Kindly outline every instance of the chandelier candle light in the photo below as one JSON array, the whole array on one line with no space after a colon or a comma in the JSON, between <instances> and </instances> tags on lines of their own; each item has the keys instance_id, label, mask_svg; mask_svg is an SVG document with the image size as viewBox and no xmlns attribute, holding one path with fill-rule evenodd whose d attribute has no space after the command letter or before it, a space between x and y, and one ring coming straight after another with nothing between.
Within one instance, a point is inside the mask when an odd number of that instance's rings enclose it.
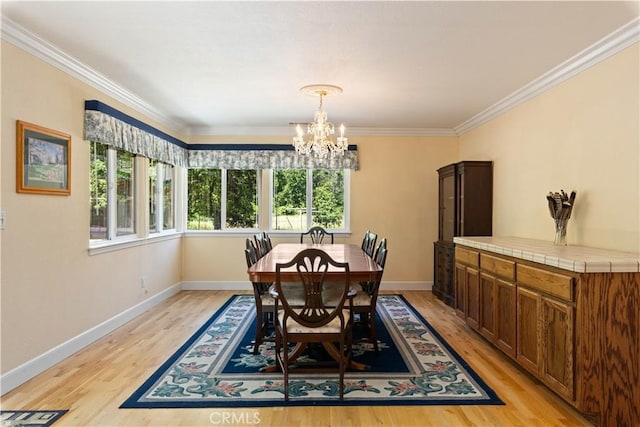
<instances>
[{"instance_id":1,"label":"chandelier candle light","mask_svg":"<svg viewBox=\"0 0 640 427\"><path fill-rule=\"evenodd\" d=\"M559 194L558 192L555 193L550 192L547 196L548 204L550 213L555 222L556 231L555 235L554 244L559 245L566 245L566 238L567 224L570 217L575 200L576 192L572 191L570 196L562 189Z\"/></svg>"},{"instance_id":2,"label":"chandelier candle light","mask_svg":"<svg viewBox=\"0 0 640 427\"><path fill-rule=\"evenodd\" d=\"M320 99L319 108L315 113L313 122L308 124L306 133L308 137L305 141L305 134L301 125L297 124L296 128L297 136L293 137L293 144L298 154L307 155L314 153L318 158L326 158L329 154L332 156L339 155L341 156L348 147L348 139L344 136L345 128L343 123L340 127L340 136L333 140L335 129L333 123L328 121L327 114L323 108L323 97L329 95L342 93L342 89L337 86L322 84L315 84L302 87L300 91L307 95L318 96Z\"/></svg>"}]
</instances>

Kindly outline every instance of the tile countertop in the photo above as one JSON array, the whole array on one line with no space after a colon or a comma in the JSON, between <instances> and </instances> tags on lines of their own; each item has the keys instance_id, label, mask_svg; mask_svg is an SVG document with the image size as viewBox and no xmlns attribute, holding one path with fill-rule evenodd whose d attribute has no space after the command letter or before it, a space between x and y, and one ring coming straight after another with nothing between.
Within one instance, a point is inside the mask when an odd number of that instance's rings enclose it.
<instances>
[{"instance_id":1,"label":"tile countertop","mask_svg":"<svg viewBox=\"0 0 640 427\"><path fill-rule=\"evenodd\" d=\"M573 245L557 246L550 241L511 237L503 237L487 236L485 237L454 237L454 243L474 248L527 260L579 273L612 272L640 272L640 253L626 252Z\"/></svg>"}]
</instances>

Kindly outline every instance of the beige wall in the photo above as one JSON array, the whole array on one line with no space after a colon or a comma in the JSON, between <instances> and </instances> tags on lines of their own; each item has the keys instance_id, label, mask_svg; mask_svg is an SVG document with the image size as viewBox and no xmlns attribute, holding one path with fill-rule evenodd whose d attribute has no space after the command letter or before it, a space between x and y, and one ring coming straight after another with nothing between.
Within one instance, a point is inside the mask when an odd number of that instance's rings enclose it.
<instances>
[{"instance_id":1,"label":"beige wall","mask_svg":"<svg viewBox=\"0 0 640 427\"><path fill-rule=\"evenodd\" d=\"M180 282L180 239L148 244L134 248L92 256L88 255L89 205L88 170L89 144L83 140L84 100L97 98L130 114L135 113L79 81L3 41L2 46L2 104L1 209L7 213L7 229L2 230L1 313L2 364L0 369L3 374L124 311L154 294ZM72 136L72 150L71 195L66 197L15 193L16 120L22 120L67 133ZM140 278L147 276L148 293L140 288ZM138 118L150 122L138 114Z\"/></svg>"},{"instance_id":2,"label":"beige wall","mask_svg":"<svg viewBox=\"0 0 640 427\"><path fill-rule=\"evenodd\" d=\"M576 190L577 199L568 228L568 243L639 252L640 248L640 171L639 47L638 43L484 125L460 136L460 157L467 159L490 159L494 161L494 208L493 229L495 235L514 236L553 240L554 224L548 212L545 196L549 191Z\"/></svg>"},{"instance_id":3,"label":"beige wall","mask_svg":"<svg viewBox=\"0 0 640 427\"><path fill-rule=\"evenodd\" d=\"M457 137L349 137L349 142L358 146L360 170L351 172L351 236L337 241L360 244L365 231L369 229L388 239L389 252L383 281L394 282L431 282L433 278L433 251L432 242L437 239L437 168L457 160ZM243 254L246 236L213 238L189 236L184 238L183 267L183 281L246 281L246 266ZM298 241L296 237L279 237L274 234L273 243ZM268 211L264 211L262 228L268 227ZM220 142L219 138L200 138L200 142ZM267 141L283 143L289 141L288 137ZM255 142L249 139L244 142Z\"/></svg>"}]
</instances>

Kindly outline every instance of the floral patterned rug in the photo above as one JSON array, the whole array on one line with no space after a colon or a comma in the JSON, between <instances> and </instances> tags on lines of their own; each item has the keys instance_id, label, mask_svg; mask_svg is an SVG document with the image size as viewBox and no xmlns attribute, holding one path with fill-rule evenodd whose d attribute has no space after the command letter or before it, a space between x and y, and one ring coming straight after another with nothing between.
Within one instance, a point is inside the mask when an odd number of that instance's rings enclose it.
<instances>
[{"instance_id":1,"label":"floral patterned rug","mask_svg":"<svg viewBox=\"0 0 640 427\"><path fill-rule=\"evenodd\" d=\"M168 360L128 399L122 404L120 408L247 407L276 406L347 405L499 405L503 403L492 390L443 339L423 317L400 295L382 295L378 297L377 311L379 352L376 356L371 344L359 339L365 332L361 325L354 325L354 360L371 366L367 371L350 371L345 374L345 392L343 401L338 400L338 373L334 370L319 374L290 374L290 402L284 401L282 372L266 373L259 370L265 366L274 365L274 344L268 341L260 347L259 355L252 355L255 321L255 311L253 295L234 295ZM304 355L307 359L316 360L325 356L319 352Z\"/></svg>"},{"instance_id":2,"label":"floral patterned rug","mask_svg":"<svg viewBox=\"0 0 640 427\"><path fill-rule=\"evenodd\" d=\"M49 427L69 410L35 410L31 411L19 410L15 411L9 410L0 410L0 427Z\"/></svg>"}]
</instances>

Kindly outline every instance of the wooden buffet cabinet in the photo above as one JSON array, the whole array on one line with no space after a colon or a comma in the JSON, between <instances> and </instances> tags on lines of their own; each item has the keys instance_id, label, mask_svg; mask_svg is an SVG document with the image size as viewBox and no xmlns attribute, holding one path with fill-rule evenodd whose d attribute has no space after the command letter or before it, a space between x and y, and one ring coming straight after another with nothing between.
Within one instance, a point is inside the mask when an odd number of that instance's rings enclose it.
<instances>
[{"instance_id":1,"label":"wooden buffet cabinet","mask_svg":"<svg viewBox=\"0 0 640 427\"><path fill-rule=\"evenodd\" d=\"M455 311L469 325L517 363L597 424L608 426L640 426L640 256L636 253L629 253L574 246L557 247L550 243L527 239L486 237L455 238Z\"/></svg>"}]
</instances>

